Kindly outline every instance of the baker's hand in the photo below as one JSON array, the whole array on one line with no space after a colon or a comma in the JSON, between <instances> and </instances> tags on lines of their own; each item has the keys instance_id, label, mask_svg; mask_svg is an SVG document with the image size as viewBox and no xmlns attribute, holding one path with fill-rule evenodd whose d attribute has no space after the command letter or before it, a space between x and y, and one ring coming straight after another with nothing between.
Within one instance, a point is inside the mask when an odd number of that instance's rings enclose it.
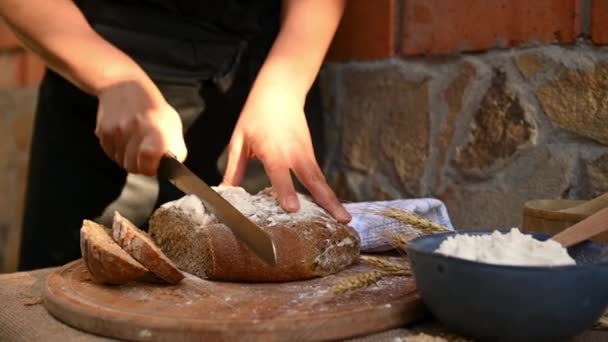
<instances>
[{"instance_id":1,"label":"baker's hand","mask_svg":"<svg viewBox=\"0 0 608 342\"><path fill-rule=\"evenodd\" d=\"M182 162L185 158L187 153L182 131L182 123L178 114L164 99L157 89L150 89L136 82L128 82L111 86L104 90L98 95L99 103L96 128L95 132L105 153L117 163L131 173L139 173L152 176L156 174L160 160L164 153L170 151Z\"/></svg>"},{"instance_id":2,"label":"baker's hand","mask_svg":"<svg viewBox=\"0 0 608 342\"><path fill-rule=\"evenodd\" d=\"M299 210L299 203L291 177L290 169L309 191L317 203L323 207L339 221L346 223L351 218L327 183L323 174L315 158L311 138L303 109L304 105L303 100L296 98L288 92L281 89L265 89L265 91L249 97L235 128L229 146L227 167L222 184L238 186L246 173L247 159L257 158L261 161L276 193L280 204L286 211L293 212Z\"/></svg>"}]
</instances>

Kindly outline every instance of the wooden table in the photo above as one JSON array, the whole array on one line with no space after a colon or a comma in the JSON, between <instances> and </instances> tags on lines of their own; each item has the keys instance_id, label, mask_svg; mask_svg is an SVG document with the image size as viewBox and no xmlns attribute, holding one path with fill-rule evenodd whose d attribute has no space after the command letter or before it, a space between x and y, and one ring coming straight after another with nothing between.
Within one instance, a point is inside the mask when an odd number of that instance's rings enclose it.
<instances>
[{"instance_id":1,"label":"wooden table","mask_svg":"<svg viewBox=\"0 0 608 342\"><path fill-rule=\"evenodd\" d=\"M41 289L48 275L55 268L49 268L34 271L5 274L0 275L0 341L37 341L90 342L110 341L114 340L89 334L72 328L56 320L48 314L41 301ZM423 333L430 335L447 337L446 340L458 340L457 336L453 337L440 326L433 322L426 322L415 326L391 330L350 340L359 342L386 341L406 341L415 336L412 341L424 341L418 334ZM593 342L608 341L608 331L590 330L575 339L576 342Z\"/></svg>"}]
</instances>

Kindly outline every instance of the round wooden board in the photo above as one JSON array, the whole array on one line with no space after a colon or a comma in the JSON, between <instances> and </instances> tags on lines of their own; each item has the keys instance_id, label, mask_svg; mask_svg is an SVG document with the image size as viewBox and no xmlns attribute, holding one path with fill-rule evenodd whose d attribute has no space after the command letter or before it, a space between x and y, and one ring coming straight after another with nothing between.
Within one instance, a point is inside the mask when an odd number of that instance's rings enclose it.
<instances>
[{"instance_id":1,"label":"round wooden board","mask_svg":"<svg viewBox=\"0 0 608 342\"><path fill-rule=\"evenodd\" d=\"M409 323L423 316L425 310L417 293L413 279L409 277L386 277L374 285L340 296L328 296L328 288L340 280L374 268L368 265L361 263L335 275L306 281L274 284L249 284L206 281L188 274L179 285L163 285L137 282L119 286L100 285L93 283L82 260L78 260L66 265L49 275L43 297L45 307L54 316L65 323L85 331L105 336L137 341L282 341L339 339L381 331Z\"/></svg>"}]
</instances>

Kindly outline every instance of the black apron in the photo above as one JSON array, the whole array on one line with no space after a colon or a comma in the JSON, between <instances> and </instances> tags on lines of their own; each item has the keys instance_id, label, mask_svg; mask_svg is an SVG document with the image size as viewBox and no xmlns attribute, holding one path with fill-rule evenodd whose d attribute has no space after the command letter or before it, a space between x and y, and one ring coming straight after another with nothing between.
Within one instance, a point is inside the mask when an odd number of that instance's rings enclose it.
<instances>
[{"instance_id":1,"label":"black apron","mask_svg":"<svg viewBox=\"0 0 608 342\"><path fill-rule=\"evenodd\" d=\"M280 0L118 0L78 0L77 3L95 30L102 36L136 60L145 71L156 77L170 80L194 77L198 79L220 79L230 73L235 67L245 49L249 49L249 54L263 58L269 49L278 31L279 25Z\"/></svg>"}]
</instances>

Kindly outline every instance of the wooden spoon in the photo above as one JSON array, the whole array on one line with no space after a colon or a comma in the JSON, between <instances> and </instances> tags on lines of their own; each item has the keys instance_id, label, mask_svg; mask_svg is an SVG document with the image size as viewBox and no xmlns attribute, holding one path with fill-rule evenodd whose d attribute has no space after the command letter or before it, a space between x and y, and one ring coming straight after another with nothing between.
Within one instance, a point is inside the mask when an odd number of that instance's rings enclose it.
<instances>
[{"instance_id":1,"label":"wooden spoon","mask_svg":"<svg viewBox=\"0 0 608 342\"><path fill-rule=\"evenodd\" d=\"M552 239L558 242L563 246L567 248L581 242L589 239L603 232L608 231L608 207L605 207L577 223L571 226L559 233L553 236Z\"/></svg>"}]
</instances>

